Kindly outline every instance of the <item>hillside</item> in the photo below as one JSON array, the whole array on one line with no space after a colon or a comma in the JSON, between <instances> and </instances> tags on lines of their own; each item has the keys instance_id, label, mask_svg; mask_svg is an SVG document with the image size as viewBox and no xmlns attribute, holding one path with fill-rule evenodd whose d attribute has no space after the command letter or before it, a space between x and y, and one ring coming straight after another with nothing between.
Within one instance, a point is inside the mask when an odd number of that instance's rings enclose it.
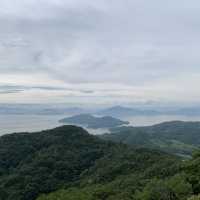
<instances>
[{"instance_id":1,"label":"hillside","mask_svg":"<svg viewBox=\"0 0 200 200\"><path fill-rule=\"evenodd\" d=\"M49 193L56 190L63 189L70 191L69 195L73 195L73 199L82 199L76 197L77 193L89 193L93 199L108 199L103 196L117 197L114 199L130 199L129 197L135 195L138 190L142 191L146 184L155 178L163 180L174 175L179 172L181 161L175 157L158 151L143 149L133 149L121 144L116 144L101 140L96 137L89 135L86 131L81 128L73 126L63 126L55 129L34 133L20 133L8 135L0 137L0 194L1 200L35 200L40 194ZM40 197L45 199L47 197ZM86 200L88 198L81 198Z\"/></svg>"},{"instance_id":2,"label":"hillside","mask_svg":"<svg viewBox=\"0 0 200 200\"><path fill-rule=\"evenodd\" d=\"M193 151L197 149L200 145L200 122L191 122L173 121L171 122L166 122L159 124L151 126L141 127L123 127L115 128L111 129L111 134L106 134L99 137L103 138L103 139L112 141L116 142L120 142L131 145L137 147L145 147L159 149L167 152L185 156L191 155Z\"/></svg>"},{"instance_id":3,"label":"hillside","mask_svg":"<svg viewBox=\"0 0 200 200\"><path fill-rule=\"evenodd\" d=\"M112 117L107 116L101 117L96 117L89 114L79 114L81 115L76 115L71 117L62 119L58 122L63 123L64 123L80 125L84 125L88 127L88 128L92 128L96 129L101 128L110 128L129 124L129 122L120 120Z\"/></svg>"},{"instance_id":4,"label":"hillside","mask_svg":"<svg viewBox=\"0 0 200 200\"><path fill-rule=\"evenodd\" d=\"M169 166L167 166L165 173L160 174L160 169L164 170L163 160L157 160L157 167L150 167L150 170L146 169L143 174L139 174L138 172L121 176L119 176L113 180L106 183L104 180L103 184L98 184L82 185L78 187L73 187L66 189L59 190L55 192L48 195L43 195L38 198L38 200L92 200L199 200L200 196L200 154L200 150L194 154L192 159L186 162L182 163L181 167L178 172L178 173L173 176L168 174ZM175 169L175 165L171 165L171 169ZM143 157L144 162L147 157ZM142 155L145 152L141 151ZM154 177L152 180L152 175Z\"/></svg>"}]
</instances>

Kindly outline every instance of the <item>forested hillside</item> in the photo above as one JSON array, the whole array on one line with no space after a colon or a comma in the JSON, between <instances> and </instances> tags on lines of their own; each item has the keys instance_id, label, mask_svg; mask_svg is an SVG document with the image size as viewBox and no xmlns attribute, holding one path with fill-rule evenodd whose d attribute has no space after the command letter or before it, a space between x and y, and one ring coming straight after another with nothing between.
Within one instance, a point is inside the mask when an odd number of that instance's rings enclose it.
<instances>
[{"instance_id":1,"label":"forested hillside","mask_svg":"<svg viewBox=\"0 0 200 200\"><path fill-rule=\"evenodd\" d=\"M191 122L174 121L170 122L166 122L159 124L151 126L141 127L120 127L111 129L111 134L106 134L98 137L104 138L102 139L118 142L124 143L136 147L143 147L156 149L160 150L177 155L186 157L191 156L193 151L197 150L200 146L200 122Z\"/></svg>"},{"instance_id":2,"label":"forested hillside","mask_svg":"<svg viewBox=\"0 0 200 200\"><path fill-rule=\"evenodd\" d=\"M107 180L103 184L95 183L97 184L92 183L85 185L79 185L79 187L72 187L67 189L63 189L51 194L42 196L37 200L76 200L134 200L200 200L200 152L196 152L191 160L181 163L176 160L176 164L172 164L171 168L165 164L160 160L158 160L158 163L151 167L146 168L143 173L133 172L121 176L115 177L115 179L111 181ZM166 167L166 171L160 174L161 171L165 169L163 168ZM165 155L162 159L166 159ZM142 158L145 160L146 158Z\"/></svg>"},{"instance_id":3,"label":"forested hillside","mask_svg":"<svg viewBox=\"0 0 200 200\"><path fill-rule=\"evenodd\" d=\"M73 126L63 126L61 127L36 133L20 133L2 136L0 139L0 200L67 200L127 200L131 199L140 200L149 200L153 199L157 200L165 200L171 199L184 200L200 192L199 173L199 153L195 154L194 159L188 163L175 156L155 150L140 148L132 148L125 145L102 140L94 136L88 134L84 129Z\"/></svg>"}]
</instances>

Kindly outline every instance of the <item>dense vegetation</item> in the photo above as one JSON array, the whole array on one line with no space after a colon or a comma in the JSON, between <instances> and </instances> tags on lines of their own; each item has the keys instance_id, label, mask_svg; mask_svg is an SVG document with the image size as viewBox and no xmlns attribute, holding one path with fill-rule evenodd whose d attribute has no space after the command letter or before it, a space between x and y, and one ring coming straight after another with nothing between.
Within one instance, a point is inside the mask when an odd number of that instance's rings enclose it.
<instances>
[{"instance_id":1,"label":"dense vegetation","mask_svg":"<svg viewBox=\"0 0 200 200\"><path fill-rule=\"evenodd\" d=\"M172 165L170 170L167 168L165 172L170 171L174 173L160 173L163 169L162 163L155 165L160 168L149 167L145 169L143 173L135 172L136 173L130 172L125 175L119 175L112 180L105 181L99 184L95 183L84 185L83 184L76 187L72 187L67 189L63 189L51 194L47 195L43 195L37 199L40 200L95 200L200 200L200 180L200 152L194 153L193 159L182 163L177 173L174 172L178 169L176 165ZM165 162L165 168L167 165Z\"/></svg>"},{"instance_id":2,"label":"dense vegetation","mask_svg":"<svg viewBox=\"0 0 200 200\"><path fill-rule=\"evenodd\" d=\"M189 122L173 121L171 122L167 122L151 126L141 127L123 127L115 128L111 129L111 134L106 134L100 137L102 138L116 142L120 142L131 145L135 147L140 146L144 147L157 149L178 155L185 156L190 156L200 145L200 122Z\"/></svg>"},{"instance_id":3,"label":"dense vegetation","mask_svg":"<svg viewBox=\"0 0 200 200\"><path fill-rule=\"evenodd\" d=\"M118 176L111 180L103 181L103 183L98 183L90 182L85 185L80 183L79 186L62 189L56 192L52 193L48 195L43 195L38 198L38 200L94 200L199 200L200 188L200 153L198 152L194 154L193 159L182 163L181 168L177 171L177 165L172 165L170 170L169 170L169 166L164 173L159 173L164 169L161 163L159 164L160 160L158 160L157 168L155 167L149 167L145 169L143 173L137 171L122 175L118 172ZM166 173L168 170L174 173ZM165 168L167 165L165 162Z\"/></svg>"},{"instance_id":4,"label":"dense vegetation","mask_svg":"<svg viewBox=\"0 0 200 200\"><path fill-rule=\"evenodd\" d=\"M20 133L4 136L0 138L0 188L1 194L3 193L5 197L4 199L17 200L31 200L36 198L40 192L47 193L56 189L57 189L64 184L66 185L79 180L79 176L84 170L89 168L94 165L94 162L105 154L104 149L109 149L109 143L105 143L88 134L88 133L81 128L70 126L64 126L52 130L29 134L25 133Z\"/></svg>"},{"instance_id":5,"label":"dense vegetation","mask_svg":"<svg viewBox=\"0 0 200 200\"><path fill-rule=\"evenodd\" d=\"M102 140L94 136L89 135L86 131L81 128L73 126L65 126L54 129L35 133L20 133L3 136L0 139L0 199L3 200L66 200L185 200L189 198L197 200L200 192L200 153L196 153L191 161L184 162L175 156L155 150L151 150L143 148L132 148L122 144L117 144L107 141Z\"/></svg>"},{"instance_id":6,"label":"dense vegetation","mask_svg":"<svg viewBox=\"0 0 200 200\"><path fill-rule=\"evenodd\" d=\"M112 117L107 116L101 117L96 117L92 115L88 114L79 114L81 115L77 115L70 117L62 119L58 122L62 123L73 124L80 125L84 125L88 127L88 128L92 128L96 129L101 128L111 128L129 124L129 122L120 120Z\"/></svg>"}]
</instances>

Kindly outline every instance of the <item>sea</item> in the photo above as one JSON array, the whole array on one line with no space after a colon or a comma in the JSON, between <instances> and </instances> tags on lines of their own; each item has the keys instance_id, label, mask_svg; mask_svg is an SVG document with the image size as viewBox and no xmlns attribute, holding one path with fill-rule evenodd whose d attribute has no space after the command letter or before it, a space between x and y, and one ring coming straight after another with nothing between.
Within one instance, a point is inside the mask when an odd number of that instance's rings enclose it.
<instances>
[{"instance_id":1,"label":"sea","mask_svg":"<svg viewBox=\"0 0 200 200\"><path fill-rule=\"evenodd\" d=\"M7 134L21 132L35 132L43 130L50 129L60 126L64 124L59 123L59 120L66 117L70 117L66 115L21 115L7 114L5 115L0 115L0 136ZM130 122L130 125L135 126L147 126L156 124L167 121L181 120L182 121L200 121L200 116L191 116L171 115L158 115L154 116L134 116L126 118L122 118L122 120L126 120ZM100 134L109 133L109 129L89 129L86 127L82 127L85 128L90 133L96 135Z\"/></svg>"}]
</instances>

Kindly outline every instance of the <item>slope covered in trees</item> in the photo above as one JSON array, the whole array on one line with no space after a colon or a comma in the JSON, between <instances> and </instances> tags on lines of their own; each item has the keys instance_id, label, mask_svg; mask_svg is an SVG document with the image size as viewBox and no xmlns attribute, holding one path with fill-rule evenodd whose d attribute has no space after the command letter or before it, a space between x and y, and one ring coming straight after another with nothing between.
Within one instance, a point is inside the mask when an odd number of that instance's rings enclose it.
<instances>
[{"instance_id":1,"label":"slope covered in trees","mask_svg":"<svg viewBox=\"0 0 200 200\"><path fill-rule=\"evenodd\" d=\"M158 168L158 173L156 173L156 168L149 171L149 168L145 169L143 174L135 173L130 173L126 175L116 177L114 180L106 182L102 184L95 184L79 185L79 187L72 187L67 189L63 189L51 194L47 195L43 195L37 199L40 200L76 200L74 199L81 200L135 200L199 200L200 198L200 160L200 152L196 152L191 160L182 163L177 173L173 175L169 173L168 175L165 173L161 175ZM176 169L175 165L171 165L172 169ZM163 167L161 163L156 165L161 167ZM175 172L174 170L171 171Z\"/></svg>"},{"instance_id":2,"label":"slope covered in trees","mask_svg":"<svg viewBox=\"0 0 200 200\"><path fill-rule=\"evenodd\" d=\"M55 129L34 133L20 133L8 135L0 137L0 199L5 200L67 200L143 200L149 200L153 199L157 200L186 200L193 195L197 195L200 191L199 187L200 183L199 167L200 165L199 160L200 154L196 153L193 160L185 162L175 156L155 150L140 148L132 148L125 145L102 140L94 136L88 134L84 129L73 126L63 126Z\"/></svg>"},{"instance_id":3,"label":"slope covered in trees","mask_svg":"<svg viewBox=\"0 0 200 200\"><path fill-rule=\"evenodd\" d=\"M112 141L116 142L120 142L137 147L144 147L157 149L178 155L186 156L190 156L193 151L197 150L200 145L200 122L191 122L173 121L171 122L167 122L151 126L141 127L123 127L115 128L111 129L111 134L106 134L99 137L103 138L103 139Z\"/></svg>"},{"instance_id":4,"label":"slope covered in trees","mask_svg":"<svg viewBox=\"0 0 200 200\"><path fill-rule=\"evenodd\" d=\"M84 129L73 126L64 126L55 129L34 133L20 133L2 136L0 139L0 195L2 200L33 200L37 198L39 194L54 191L63 187L67 188L71 186L83 185L86 187L96 187L96 185L104 186L104 184L116 184L115 181L122 181L124 177L134 176L134 182L142 177L142 185L144 180L150 177L165 177L173 175L178 171L179 161L176 157L161 153L157 151L153 151L142 149L132 149L126 146L104 141L90 135Z\"/></svg>"},{"instance_id":5,"label":"slope covered in trees","mask_svg":"<svg viewBox=\"0 0 200 200\"><path fill-rule=\"evenodd\" d=\"M199 171L200 167L200 151L194 154L193 159L182 163L180 168L174 175L165 173L160 176L158 168L158 173L156 173L156 167L153 171L151 170L145 169L144 173L141 174L137 173L130 173L126 175L116 177L113 181L103 182L103 184L94 184L80 185L76 187L72 187L67 189L63 189L48 195L43 195L38 198L38 200L76 200L74 199L81 200L135 200L200 200L200 175ZM163 167L162 164L157 163L157 166ZM172 169L176 168L173 164Z\"/></svg>"},{"instance_id":6,"label":"slope covered in trees","mask_svg":"<svg viewBox=\"0 0 200 200\"><path fill-rule=\"evenodd\" d=\"M105 153L104 149L109 149L110 144L101 141L90 135L84 130L80 128L72 126L64 126L62 127L37 133L18 133L4 136L0 138L0 191L4 194L5 198L3 199L28 200L35 199L39 193L47 193L59 188L60 186L70 184L78 180L80 175L84 170L89 168L94 165L95 161L103 156Z\"/></svg>"}]
</instances>

